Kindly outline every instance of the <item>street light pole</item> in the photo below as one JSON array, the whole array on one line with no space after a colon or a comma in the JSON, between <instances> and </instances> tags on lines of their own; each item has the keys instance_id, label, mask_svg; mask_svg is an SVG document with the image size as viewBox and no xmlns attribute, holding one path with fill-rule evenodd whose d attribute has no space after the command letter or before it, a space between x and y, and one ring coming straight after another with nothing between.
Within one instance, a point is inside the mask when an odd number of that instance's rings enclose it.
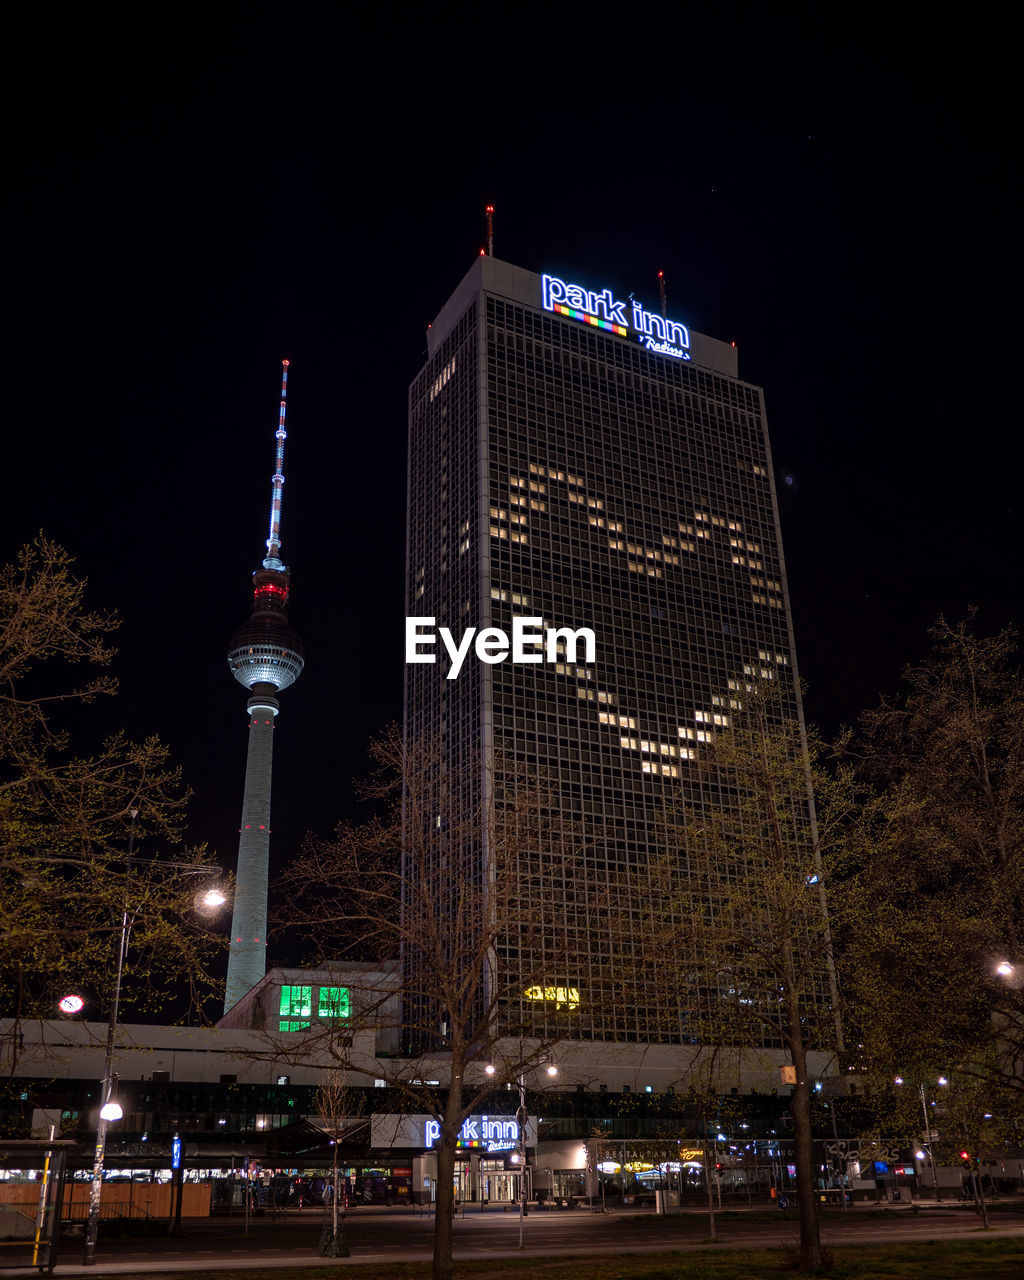
<instances>
[{"instance_id":1,"label":"street light pole","mask_svg":"<svg viewBox=\"0 0 1024 1280\"><path fill-rule=\"evenodd\" d=\"M113 1054L118 1016L120 993L129 927L127 905L123 912L116 975L107 1031L98 1123L84 1249L83 1266L95 1265L95 1254L103 1179L107 1127L114 1080L112 1069ZM130 868L134 848L136 825L139 808L130 809L131 823L129 834L127 861Z\"/></svg>"},{"instance_id":2,"label":"street light pole","mask_svg":"<svg viewBox=\"0 0 1024 1280\"><path fill-rule=\"evenodd\" d=\"M520 1204L519 1227L519 1250L524 1249L524 1222L526 1214L527 1191L526 1176L526 1132L528 1117L526 1105L525 1082L525 1075L520 1071L518 1082L519 1086L519 1107L517 1112L518 1132L518 1143L520 1162Z\"/></svg>"},{"instance_id":3,"label":"street light pole","mask_svg":"<svg viewBox=\"0 0 1024 1280\"><path fill-rule=\"evenodd\" d=\"M129 915L127 904L122 914L117 968L107 1030L98 1123L84 1247L83 1266L94 1265L103 1180L108 1121L122 1118L121 1108L113 1099L117 1077L112 1067L123 973L129 937L139 908ZM188 874L207 874L220 868L169 862L160 865ZM132 864L135 834L138 808L132 808L127 857L128 869ZM204 905L214 909L227 900L219 891L209 890L203 900Z\"/></svg>"},{"instance_id":4,"label":"street light pole","mask_svg":"<svg viewBox=\"0 0 1024 1280\"><path fill-rule=\"evenodd\" d=\"M941 1202L941 1195L937 1177L937 1172L935 1156L924 1084L922 1082L919 1087L925 1125L925 1133L931 1168L936 1201Z\"/></svg>"},{"instance_id":5,"label":"street light pole","mask_svg":"<svg viewBox=\"0 0 1024 1280\"><path fill-rule=\"evenodd\" d=\"M117 1023L120 992L129 928L128 914L126 909L123 914L117 967L114 991L107 1031L103 1076L101 1088L101 1103L97 1131L83 1261L83 1265L94 1265L104 1167L105 1150L108 1121L111 1117L110 1106L116 1075L111 1071Z\"/></svg>"}]
</instances>

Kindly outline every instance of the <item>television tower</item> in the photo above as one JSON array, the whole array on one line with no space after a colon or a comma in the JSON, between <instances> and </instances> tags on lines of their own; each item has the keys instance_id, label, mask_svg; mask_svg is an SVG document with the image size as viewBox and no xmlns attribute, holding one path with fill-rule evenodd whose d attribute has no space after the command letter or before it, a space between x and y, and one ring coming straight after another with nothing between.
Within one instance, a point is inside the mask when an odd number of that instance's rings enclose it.
<instances>
[{"instance_id":1,"label":"television tower","mask_svg":"<svg viewBox=\"0 0 1024 1280\"><path fill-rule=\"evenodd\" d=\"M280 558L280 528L283 486L287 381L289 361L284 359L281 388L267 553L260 568L253 575L254 591L251 617L231 639L227 660L235 678L251 692L248 700L249 734L225 1000L225 1013L265 976L273 737L274 721L279 709L276 693L294 683L305 665L302 645L286 616L291 574Z\"/></svg>"}]
</instances>

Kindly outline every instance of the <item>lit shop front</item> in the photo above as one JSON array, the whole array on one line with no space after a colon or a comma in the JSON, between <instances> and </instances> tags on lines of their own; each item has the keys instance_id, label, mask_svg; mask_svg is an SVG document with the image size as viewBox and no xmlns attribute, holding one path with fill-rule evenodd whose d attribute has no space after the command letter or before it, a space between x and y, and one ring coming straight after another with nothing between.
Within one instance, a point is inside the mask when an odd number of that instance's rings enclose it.
<instances>
[{"instance_id":1,"label":"lit shop front","mask_svg":"<svg viewBox=\"0 0 1024 1280\"><path fill-rule=\"evenodd\" d=\"M459 1133L454 1174L455 1197L462 1203L516 1203L520 1197L523 1157L535 1149L537 1117L530 1117L522 1135L515 1116L474 1115L467 1118ZM436 1147L440 1137L440 1124L436 1117L425 1115L375 1115L371 1117L371 1147L374 1151L391 1153L395 1156L408 1152L412 1171L411 1188L412 1201L420 1203L435 1201L437 1193L437 1164Z\"/></svg>"}]
</instances>

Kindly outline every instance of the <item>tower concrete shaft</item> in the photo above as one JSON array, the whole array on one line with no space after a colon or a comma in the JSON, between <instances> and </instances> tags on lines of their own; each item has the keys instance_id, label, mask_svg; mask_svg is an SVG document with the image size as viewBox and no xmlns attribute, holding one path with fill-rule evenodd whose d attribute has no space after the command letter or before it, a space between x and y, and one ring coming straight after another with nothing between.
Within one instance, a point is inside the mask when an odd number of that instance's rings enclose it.
<instances>
[{"instance_id":1,"label":"tower concrete shaft","mask_svg":"<svg viewBox=\"0 0 1024 1280\"><path fill-rule=\"evenodd\" d=\"M301 642L289 623L286 611L290 588L290 573L279 557L280 547L281 500L284 482L284 448L288 360L284 361L272 493L268 555L253 575L253 603L249 621L234 633L227 658L234 677L252 693L248 701L249 733L225 1004L225 1013L265 975L274 720L280 707L275 694L294 683L305 664Z\"/></svg>"},{"instance_id":2,"label":"tower concrete shaft","mask_svg":"<svg viewBox=\"0 0 1024 1280\"><path fill-rule=\"evenodd\" d=\"M259 685L248 702L249 733L227 979L225 997L226 1012L264 977L266 970L266 945L274 719L280 709L271 686L264 686L266 693L259 692Z\"/></svg>"}]
</instances>

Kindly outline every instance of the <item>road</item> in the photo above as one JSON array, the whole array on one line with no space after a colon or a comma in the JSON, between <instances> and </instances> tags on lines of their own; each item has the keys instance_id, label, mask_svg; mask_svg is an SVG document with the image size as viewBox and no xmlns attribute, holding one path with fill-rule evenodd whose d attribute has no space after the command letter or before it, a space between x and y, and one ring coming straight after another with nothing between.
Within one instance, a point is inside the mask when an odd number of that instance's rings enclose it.
<instances>
[{"instance_id":1,"label":"road","mask_svg":"<svg viewBox=\"0 0 1024 1280\"><path fill-rule=\"evenodd\" d=\"M95 1272L192 1270L212 1272L233 1266L338 1265L338 1259L318 1259L315 1252L324 1220L319 1210L282 1214L276 1221L254 1217L245 1236L242 1219L220 1219L188 1224L184 1236L100 1241ZM628 1210L606 1215L578 1210L531 1213L525 1223L525 1253L531 1255L581 1255L707 1247L707 1221L702 1215L657 1218ZM898 1209L881 1216L870 1212L870 1207L825 1220L822 1235L830 1245L964 1237L976 1232L981 1223L973 1212L951 1208L914 1213ZM368 1208L350 1212L344 1224L353 1261L409 1261L430 1258L434 1219L405 1209ZM493 1212L461 1214L454 1223L454 1256L464 1259L518 1254L519 1224L516 1213ZM793 1246L798 1238L797 1222L780 1217L776 1222L744 1221L739 1215L719 1222L718 1237L732 1247ZM56 1275L82 1274L80 1241L64 1239ZM994 1214L990 1235L1024 1237L1024 1214ZM0 1263L7 1275L15 1257L6 1249Z\"/></svg>"}]
</instances>

